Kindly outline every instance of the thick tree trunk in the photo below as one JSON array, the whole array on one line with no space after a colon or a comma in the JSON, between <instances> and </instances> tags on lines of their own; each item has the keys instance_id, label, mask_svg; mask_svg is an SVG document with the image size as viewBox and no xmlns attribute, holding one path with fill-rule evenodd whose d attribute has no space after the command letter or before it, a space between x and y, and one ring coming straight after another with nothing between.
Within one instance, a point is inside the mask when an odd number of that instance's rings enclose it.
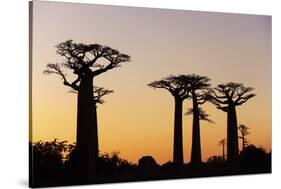
<instances>
[{"instance_id":1,"label":"thick tree trunk","mask_svg":"<svg viewBox=\"0 0 281 189\"><path fill-rule=\"evenodd\" d=\"M93 181L96 177L96 165L97 149L96 142L97 138L96 135L97 133L95 129L95 109L93 101L93 81L92 77L84 76L80 82L78 94L77 120L77 136L76 140L77 146L77 164L80 177L85 180L89 180Z\"/></svg>"},{"instance_id":2,"label":"thick tree trunk","mask_svg":"<svg viewBox=\"0 0 281 189\"><path fill-rule=\"evenodd\" d=\"M197 165L202 163L201 154L201 150L200 133L199 111L198 106L197 99L194 95L193 97L193 120L192 137L192 142L191 159L191 164L193 165Z\"/></svg>"},{"instance_id":3,"label":"thick tree trunk","mask_svg":"<svg viewBox=\"0 0 281 189\"><path fill-rule=\"evenodd\" d=\"M228 162L232 163L236 161L237 160L239 155L238 136L237 123L236 110L234 105L229 105L227 115L227 158Z\"/></svg>"},{"instance_id":4,"label":"thick tree trunk","mask_svg":"<svg viewBox=\"0 0 281 189\"><path fill-rule=\"evenodd\" d=\"M173 161L175 165L177 168L181 168L183 165L184 164L183 159L183 148L182 129L182 100L177 98L175 98L175 104L174 123L174 142L173 157Z\"/></svg>"},{"instance_id":5,"label":"thick tree trunk","mask_svg":"<svg viewBox=\"0 0 281 189\"><path fill-rule=\"evenodd\" d=\"M95 151L96 157L98 157L99 151L98 135L98 128L97 113L97 108L96 103L94 100L93 107L94 107L93 110L93 119L94 139L93 138L95 147L96 153Z\"/></svg>"}]
</instances>

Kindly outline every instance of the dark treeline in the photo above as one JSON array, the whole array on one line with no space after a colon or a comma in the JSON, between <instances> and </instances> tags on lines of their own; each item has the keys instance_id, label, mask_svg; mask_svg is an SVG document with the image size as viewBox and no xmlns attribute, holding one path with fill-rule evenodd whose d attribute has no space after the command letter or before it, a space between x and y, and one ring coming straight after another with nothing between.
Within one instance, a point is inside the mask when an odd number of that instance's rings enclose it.
<instances>
[{"instance_id":1,"label":"dark treeline","mask_svg":"<svg viewBox=\"0 0 281 189\"><path fill-rule=\"evenodd\" d=\"M69 144L65 141L53 140L55 141L44 142L40 141L32 144L30 143L30 158L33 162L30 164L33 176L33 186L37 187L63 185L88 184L93 183L103 183L152 180L164 179L187 178L213 176L217 176L241 174L262 173L267 173L271 172L271 153L267 153L263 148L258 148L253 145L248 145L240 153L237 165L230 165L224 160L222 156L213 156L208 158L206 162L202 162L199 166L194 167L191 163L187 164L184 164L181 170L177 169L174 163L169 161L161 165L160 166L152 156L144 156L140 158L137 164L129 162L129 161L120 157L119 152L105 153L100 153L97 160L96 179L92 181L81 179L78 166L77 151L75 144Z\"/></svg>"},{"instance_id":2,"label":"dark treeline","mask_svg":"<svg viewBox=\"0 0 281 189\"><path fill-rule=\"evenodd\" d=\"M149 83L148 87L164 89L169 92L173 98L174 103L173 160L160 166L150 155L141 157L138 164L131 163L124 159L120 158L118 153L102 154L99 151L98 128L98 117L97 106L104 103L103 96L114 92L95 85L95 78L102 74L120 66L125 63L130 61L130 56L110 47L98 44L87 44L77 43L69 40L56 45L57 53L65 59L62 63L48 64L44 74L57 74L62 80L63 85L69 87L73 93L77 94L77 117L76 144L68 144L64 141L37 142L30 145L30 187L43 186L110 182L144 180L193 177L223 175L238 174L271 172L271 153L267 153L262 149L249 144L247 140L248 128L244 125L237 126L238 119L236 112L236 108L255 96L251 87L246 87L240 83L231 82L211 87L211 78L194 74L171 75L160 80ZM200 126L200 119L214 123L202 107L207 102L214 104L220 110L227 113L227 126L226 140L221 140L219 144L222 145L222 155L210 157L206 163L202 161ZM185 163L183 156L183 103L190 99L193 105L186 111L185 115L192 115L192 144L190 158L190 162ZM70 82L67 76L71 72L74 80ZM239 153L238 138L242 143L242 149ZM242 136L237 136L239 131ZM224 148L226 144L226 156Z\"/></svg>"}]
</instances>

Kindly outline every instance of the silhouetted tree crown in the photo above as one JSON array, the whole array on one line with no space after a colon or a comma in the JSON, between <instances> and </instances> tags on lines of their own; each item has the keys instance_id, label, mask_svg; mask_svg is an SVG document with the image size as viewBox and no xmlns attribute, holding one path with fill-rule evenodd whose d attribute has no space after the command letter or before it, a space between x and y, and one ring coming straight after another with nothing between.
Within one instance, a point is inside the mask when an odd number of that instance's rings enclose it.
<instances>
[{"instance_id":1,"label":"silhouetted tree crown","mask_svg":"<svg viewBox=\"0 0 281 189\"><path fill-rule=\"evenodd\" d=\"M199 114L199 119L205 121L212 123L216 123L208 117L210 117L210 115L205 112L201 107L198 108ZM193 113L193 108L189 108L185 114L186 116L194 114Z\"/></svg>"},{"instance_id":2,"label":"silhouetted tree crown","mask_svg":"<svg viewBox=\"0 0 281 189\"><path fill-rule=\"evenodd\" d=\"M188 84L188 88L192 91L201 90L205 90L209 91L210 83L209 84L210 80L208 77L204 76L202 76L194 74L189 74L191 75L185 75L185 79Z\"/></svg>"},{"instance_id":3,"label":"silhouetted tree crown","mask_svg":"<svg viewBox=\"0 0 281 189\"><path fill-rule=\"evenodd\" d=\"M222 139L219 141L219 145L225 145L226 143L226 139L224 139L226 138Z\"/></svg>"},{"instance_id":4,"label":"silhouetted tree crown","mask_svg":"<svg viewBox=\"0 0 281 189\"><path fill-rule=\"evenodd\" d=\"M217 87L216 86L212 92L212 96L208 96L211 98L211 102L217 106L217 108L222 110L226 112L229 104L230 105L237 106L241 105L253 97L257 95L256 94L251 92L255 89L251 87L245 87L243 84L239 83L229 82L231 83L223 84L219 84Z\"/></svg>"},{"instance_id":5,"label":"silhouetted tree crown","mask_svg":"<svg viewBox=\"0 0 281 189\"><path fill-rule=\"evenodd\" d=\"M57 54L61 55L65 59L64 62L58 63L54 63L47 64L47 69L43 72L46 74L56 74L61 76L64 85L68 86L75 90L78 90L81 78L86 77L94 77L114 68L121 66L121 63L130 61L130 56L121 53L117 50L109 47L98 44L91 44L75 43L71 40L69 40L56 45L57 50ZM72 70L74 74L78 76L74 81L70 82L68 81L65 73L63 68Z\"/></svg>"},{"instance_id":6,"label":"silhouetted tree crown","mask_svg":"<svg viewBox=\"0 0 281 189\"><path fill-rule=\"evenodd\" d=\"M238 137L242 140L242 150L244 150L246 146L247 146L249 142L246 137L250 134L249 130L250 128L243 124L240 124L238 127L239 132L240 130L241 136Z\"/></svg>"},{"instance_id":7,"label":"silhouetted tree crown","mask_svg":"<svg viewBox=\"0 0 281 189\"><path fill-rule=\"evenodd\" d=\"M249 130L250 128L243 124L240 124L238 128L241 134L241 135L246 136L250 134Z\"/></svg>"},{"instance_id":8,"label":"silhouetted tree crown","mask_svg":"<svg viewBox=\"0 0 281 189\"><path fill-rule=\"evenodd\" d=\"M179 98L183 100L187 98L188 98L189 92L186 81L187 79L185 75L181 75L175 76L176 75L171 75L167 77L162 79L162 80L155 81L147 85L153 88L160 88L168 90L174 97Z\"/></svg>"},{"instance_id":9,"label":"silhouetted tree crown","mask_svg":"<svg viewBox=\"0 0 281 189\"><path fill-rule=\"evenodd\" d=\"M98 104L103 104L106 102L103 99L103 97L111 93L115 93L114 92L113 90L106 89L102 87L100 87L94 86L93 89L93 100ZM77 91L76 90L72 90L69 92L77 94Z\"/></svg>"}]
</instances>

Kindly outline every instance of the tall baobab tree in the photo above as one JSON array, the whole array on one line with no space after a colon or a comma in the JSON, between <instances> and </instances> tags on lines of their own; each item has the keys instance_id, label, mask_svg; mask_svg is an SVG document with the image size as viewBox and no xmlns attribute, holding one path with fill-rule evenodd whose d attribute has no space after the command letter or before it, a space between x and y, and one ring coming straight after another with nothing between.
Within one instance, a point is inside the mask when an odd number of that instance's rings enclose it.
<instances>
[{"instance_id":1,"label":"tall baobab tree","mask_svg":"<svg viewBox=\"0 0 281 189\"><path fill-rule=\"evenodd\" d=\"M103 104L106 102L103 99L104 96L114 92L113 90L106 89L102 87L100 87L94 86L93 89L94 89L93 92L93 101L94 101L96 106L93 108L97 108L97 104ZM95 152L98 156L99 151L98 138L98 127L95 133L96 135L96 137L94 137L95 142L94 143L96 147L96 152ZM92 112L96 115L92 115L97 118L97 111L94 111ZM77 94L77 91L72 89L70 92ZM95 121L94 126L97 125L98 125L97 119L95 119L96 123Z\"/></svg>"},{"instance_id":2,"label":"tall baobab tree","mask_svg":"<svg viewBox=\"0 0 281 189\"><path fill-rule=\"evenodd\" d=\"M239 132L240 130L241 136L238 137L242 140L242 151L243 151L248 143L248 141L246 137L246 136L250 134L249 130L250 128L243 124L240 124L238 128Z\"/></svg>"},{"instance_id":3,"label":"tall baobab tree","mask_svg":"<svg viewBox=\"0 0 281 189\"><path fill-rule=\"evenodd\" d=\"M65 86L77 91L77 131L76 135L77 151L77 161L80 173L79 175L84 179L95 179L96 175L96 161L98 148L97 143L97 126L96 101L93 95L94 85L94 78L108 71L118 67L123 63L130 61L130 56L121 53L117 50L109 47L98 44L88 44L76 43L70 40L57 44L57 54L61 55L64 59L64 61L60 63L55 63L47 64L47 69L43 72L46 74L56 74L60 76ZM71 83L66 74L66 70L70 70L75 78Z\"/></svg>"},{"instance_id":4,"label":"tall baobab tree","mask_svg":"<svg viewBox=\"0 0 281 189\"><path fill-rule=\"evenodd\" d=\"M198 125L196 125L196 127L198 126L199 128L199 129L195 128L197 130L195 133L193 132L191 157L191 164L193 165L197 165L201 163L202 163L201 152L201 146L200 131L200 121L198 121ZM209 114L208 114L200 107L198 107L198 117L200 117L195 119L197 119L205 121L212 123L214 123L215 122L210 119L209 118ZM193 115L193 124L194 122L194 113L193 108L191 108L184 114L187 115ZM194 123L193 125L193 131L194 129ZM199 138L194 138L197 136ZM195 144L199 146L194 146Z\"/></svg>"},{"instance_id":5,"label":"tall baobab tree","mask_svg":"<svg viewBox=\"0 0 281 189\"><path fill-rule=\"evenodd\" d=\"M219 145L223 146L222 147L222 158L224 162L225 158L225 149L226 139L225 138L219 141Z\"/></svg>"},{"instance_id":6,"label":"tall baobab tree","mask_svg":"<svg viewBox=\"0 0 281 189\"><path fill-rule=\"evenodd\" d=\"M236 161L237 160L239 155L238 136L237 122L236 107L241 105L243 104L256 95L257 94L251 93L254 89L250 87L245 87L243 84L230 82L230 83L218 85L214 90L213 90L211 99L212 98L211 102L217 106L217 108L227 113L227 158L228 162L232 163Z\"/></svg>"},{"instance_id":7,"label":"tall baobab tree","mask_svg":"<svg viewBox=\"0 0 281 189\"><path fill-rule=\"evenodd\" d=\"M189 92L187 88L187 85L186 80L184 75L182 75L176 76L172 75L170 76L158 81L155 81L147 85L153 88L159 88L164 89L169 91L170 93L174 98L175 107L174 116L174 135L173 162L175 166L179 168L183 166L184 163L183 158L183 141L182 137L183 133L182 132L182 106L183 102L187 97L188 99Z\"/></svg>"},{"instance_id":8,"label":"tall baobab tree","mask_svg":"<svg viewBox=\"0 0 281 189\"><path fill-rule=\"evenodd\" d=\"M199 109L199 106L203 104L208 100L210 89L210 82L209 84L210 79L207 77L193 74L191 75L186 75L186 82L188 83L187 87L190 92L190 96L192 100L193 123L192 132L192 139L191 160L191 164L196 165L201 164L202 162L201 151L200 130L200 122L199 124L200 117L206 118L209 116L201 109Z\"/></svg>"}]
</instances>

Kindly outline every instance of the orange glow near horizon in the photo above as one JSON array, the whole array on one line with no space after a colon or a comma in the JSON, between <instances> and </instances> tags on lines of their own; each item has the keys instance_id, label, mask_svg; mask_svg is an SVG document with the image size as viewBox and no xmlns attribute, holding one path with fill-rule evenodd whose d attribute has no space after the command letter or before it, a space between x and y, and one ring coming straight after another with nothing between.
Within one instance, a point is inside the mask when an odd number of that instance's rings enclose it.
<instances>
[{"instance_id":1,"label":"orange glow near horizon","mask_svg":"<svg viewBox=\"0 0 281 189\"><path fill-rule=\"evenodd\" d=\"M212 86L232 81L241 83L255 88L257 96L237 108L238 124L244 124L249 127L251 133L248 137L251 144L264 147L267 151L271 151L271 94L271 17L265 16L170 10L75 4L69 3L34 2L32 74L33 79L32 104L32 141L60 139L75 143L76 131L76 94L68 93L70 89L63 85L62 80L56 75L43 75L47 63L54 63L62 61L61 57L57 55L55 45L71 38L76 42L89 43L98 43L115 48L132 57L132 62L124 63L121 67L109 71L97 77L94 82L98 85L115 91L105 97L106 104L98 105L98 125L100 152L120 151L120 156L132 162L137 162L142 156L149 155L153 156L160 165L172 159L174 102L170 94L165 90L149 88L146 84L172 74L196 74L210 77ZM201 107L210 115L215 124L201 121L201 140L203 161L213 155L221 155L222 148L217 144L222 138L226 138L226 113L216 109L214 105L207 103ZM189 162L190 157L191 143L192 116L183 116L184 154L185 163ZM184 111L191 107L191 101L187 99L184 103ZM68 75L71 81L71 71Z\"/></svg>"}]
</instances>

